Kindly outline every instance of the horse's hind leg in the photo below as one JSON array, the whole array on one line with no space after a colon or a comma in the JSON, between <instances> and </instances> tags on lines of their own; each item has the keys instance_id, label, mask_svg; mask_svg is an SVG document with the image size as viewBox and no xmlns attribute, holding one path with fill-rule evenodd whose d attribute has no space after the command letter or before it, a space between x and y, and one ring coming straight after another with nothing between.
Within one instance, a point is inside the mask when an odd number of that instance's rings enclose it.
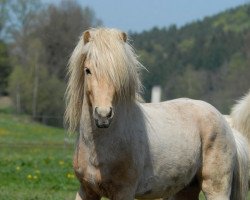
<instances>
[{"instance_id":1,"label":"horse's hind leg","mask_svg":"<svg viewBox=\"0 0 250 200\"><path fill-rule=\"evenodd\" d=\"M234 168L235 156L235 149L230 140L224 140L223 142L219 140L219 136L215 136L210 138L210 142L208 139L209 146L203 145L208 148L203 149L203 158L201 172L200 176L201 188L207 200L228 200L230 199L232 179L233 172Z\"/></svg>"},{"instance_id":2,"label":"horse's hind leg","mask_svg":"<svg viewBox=\"0 0 250 200\"><path fill-rule=\"evenodd\" d=\"M207 200L229 200L230 198L231 189L232 175L233 169L229 168L227 169L223 167L221 168L222 163L215 164L215 163L206 167L206 170L203 170L202 178L201 183L202 190Z\"/></svg>"},{"instance_id":3,"label":"horse's hind leg","mask_svg":"<svg viewBox=\"0 0 250 200\"><path fill-rule=\"evenodd\" d=\"M222 152L221 153L219 149L214 151L217 151L212 153L207 157L203 159L205 159L203 166L201 177L201 187L204 194L207 200L229 200L230 198L233 169L233 165L232 158L228 159L227 159L223 156L221 156Z\"/></svg>"}]
</instances>

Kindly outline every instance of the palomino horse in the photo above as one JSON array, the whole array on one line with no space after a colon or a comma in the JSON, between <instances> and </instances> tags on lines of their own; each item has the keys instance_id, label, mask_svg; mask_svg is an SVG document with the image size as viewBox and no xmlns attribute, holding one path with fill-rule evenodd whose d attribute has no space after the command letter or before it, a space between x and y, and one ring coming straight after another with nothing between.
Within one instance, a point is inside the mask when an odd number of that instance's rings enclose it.
<instances>
[{"instance_id":1,"label":"palomino horse","mask_svg":"<svg viewBox=\"0 0 250 200\"><path fill-rule=\"evenodd\" d=\"M248 143L249 153L250 151L250 89L249 92L240 100L233 106L231 114L229 116L225 116L227 120L233 129L238 131L243 135L247 137ZM248 179L250 184L250 171L249 173L249 177Z\"/></svg>"},{"instance_id":2,"label":"palomino horse","mask_svg":"<svg viewBox=\"0 0 250 200\"><path fill-rule=\"evenodd\" d=\"M237 130L241 133L246 136L249 142L250 142L250 89L249 92L240 100L232 107L232 111L230 115L225 117L231 126L233 128Z\"/></svg>"},{"instance_id":3,"label":"palomino horse","mask_svg":"<svg viewBox=\"0 0 250 200\"><path fill-rule=\"evenodd\" d=\"M69 124L69 130L73 131L79 128L80 132L78 136L74 158L74 167L75 173L80 183L80 187L76 200L98 200L103 196L116 200L151 199L157 198L186 199L185 193L192 194L191 199L198 199L198 194L202 190L208 200L246 200L248 184L247 178L248 168L248 154L246 142L239 134L233 135L232 131L222 115L213 107L207 103L200 101L188 99L180 99L154 104L140 103L138 99L141 87L139 72L143 67L138 60L132 48L128 43L126 34L114 29L99 28L86 31L80 39L69 61L69 80L66 94L67 104L65 119Z\"/></svg>"}]
</instances>

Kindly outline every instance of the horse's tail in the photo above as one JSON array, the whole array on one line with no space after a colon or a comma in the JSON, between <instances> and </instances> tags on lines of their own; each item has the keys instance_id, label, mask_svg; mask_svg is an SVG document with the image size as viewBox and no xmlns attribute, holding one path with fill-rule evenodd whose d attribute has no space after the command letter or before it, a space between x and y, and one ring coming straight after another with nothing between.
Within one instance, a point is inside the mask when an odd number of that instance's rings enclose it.
<instances>
[{"instance_id":1,"label":"horse's tail","mask_svg":"<svg viewBox=\"0 0 250 200\"><path fill-rule=\"evenodd\" d=\"M236 141L237 152L236 161L233 173L233 178L231 192L230 200L245 200L247 199L248 187L248 179L249 163L249 159L248 144L246 140L238 131L233 129L234 133L235 143Z\"/></svg>"},{"instance_id":2,"label":"horse's tail","mask_svg":"<svg viewBox=\"0 0 250 200\"><path fill-rule=\"evenodd\" d=\"M229 120L232 127L237 130L245 136L247 137L249 143L250 145L250 89L249 91L242 99L238 101L236 105L233 106L232 111L229 117Z\"/></svg>"}]
</instances>

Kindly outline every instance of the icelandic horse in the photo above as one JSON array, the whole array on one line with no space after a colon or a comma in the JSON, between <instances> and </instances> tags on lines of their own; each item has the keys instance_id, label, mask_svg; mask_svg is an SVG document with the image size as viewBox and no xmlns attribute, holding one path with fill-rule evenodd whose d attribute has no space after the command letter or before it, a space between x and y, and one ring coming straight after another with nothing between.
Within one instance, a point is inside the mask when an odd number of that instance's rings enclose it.
<instances>
[{"instance_id":1,"label":"icelandic horse","mask_svg":"<svg viewBox=\"0 0 250 200\"><path fill-rule=\"evenodd\" d=\"M66 93L66 108L65 119L69 126L69 132L79 131L77 138L73 164L76 175L80 183L80 188L76 196L76 200L100 200L102 196L114 200L153 199L160 198L185 199L185 191L191 191L193 199L198 199L199 192L202 190L207 200L246 200L248 187L248 149L245 139L239 134L234 134L222 114L207 102L189 99L179 99L158 103L141 103L140 94L142 86L140 80L140 70L144 67L138 60L135 52L129 42L126 34L116 29L98 28L85 31L76 46L69 61L68 73L69 77Z\"/></svg>"}]
</instances>

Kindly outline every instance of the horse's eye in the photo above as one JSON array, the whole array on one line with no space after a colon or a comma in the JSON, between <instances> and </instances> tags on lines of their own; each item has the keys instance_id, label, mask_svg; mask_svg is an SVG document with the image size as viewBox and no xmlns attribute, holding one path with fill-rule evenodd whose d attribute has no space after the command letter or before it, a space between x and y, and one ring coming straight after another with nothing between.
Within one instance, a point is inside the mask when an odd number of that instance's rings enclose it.
<instances>
[{"instance_id":1,"label":"horse's eye","mask_svg":"<svg viewBox=\"0 0 250 200\"><path fill-rule=\"evenodd\" d=\"M85 68L85 72L87 75L91 75L91 72L89 68Z\"/></svg>"}]
</instances>

